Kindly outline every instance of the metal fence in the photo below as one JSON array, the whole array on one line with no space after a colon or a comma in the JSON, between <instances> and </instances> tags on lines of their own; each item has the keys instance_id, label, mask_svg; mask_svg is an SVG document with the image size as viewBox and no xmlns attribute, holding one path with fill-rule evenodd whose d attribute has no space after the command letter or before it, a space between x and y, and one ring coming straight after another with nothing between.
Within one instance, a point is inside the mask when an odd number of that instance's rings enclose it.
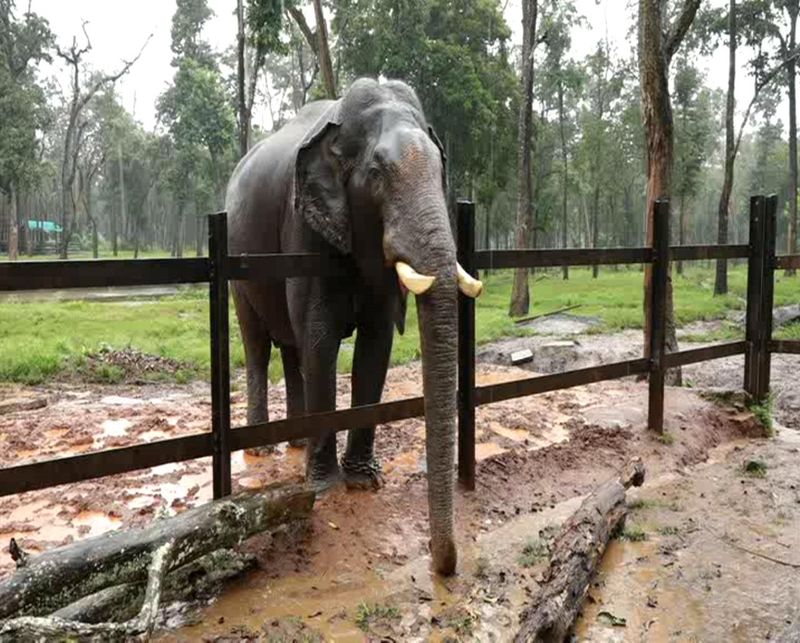
<instances>
[{"instance_id":1,"label":"metal fence","mask_svg":"<svg viewBox=\"0 0 800 643\"><path fill-rule=\"evenodd\" d=\"M475 407L518 397L634 375L649 375L649 428L663 431L664 377L668 368L740 354L745 354L744 388L756 401L762 401L768 393L771 353L800 353L800 341L777 341L771 339L774 277L775 269L800 268L800 255L780 256L775 255L775 197L755 196L750 202L750 245L669 246L669 204L665 200L655 203L652 247L598 249L474 250L474 204L461 200L457 206L459 262L474 276L478 269L526 267L583 266L602 264L645 264L651 272L649 318L644 321L652 333L643 358L483 386L475 386L475 301L459 294L458 419L458 477L464 489L475 489ZM307 254L228 256L226 214L209 215L209 254L208 258L26 262L0 264L0 291L197 283L209 283L212 412L210 432L9 467L0 470L0 496L12 494L208 456L212 457L214 497L231 493L231 451L323 435L327 432L387 423L424 415L423 396L233 428L230 419L229 310L229 280L258 280L327 274L341 268L333 258ZM748 258L746 339L672 353L665 353L666 295L670 261L679 261Z\"/></svg>"}]
</instances>

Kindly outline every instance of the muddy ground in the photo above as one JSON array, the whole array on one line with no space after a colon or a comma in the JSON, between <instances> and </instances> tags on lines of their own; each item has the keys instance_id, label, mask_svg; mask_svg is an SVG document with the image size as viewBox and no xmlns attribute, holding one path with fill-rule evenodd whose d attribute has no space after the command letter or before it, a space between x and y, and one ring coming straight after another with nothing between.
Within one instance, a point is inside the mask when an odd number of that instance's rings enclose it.
<instances>
[{"instance_id":1,"label":"muddy ground","mask_svg":"<svg viewBox=\"0 0 800 643\"><path fill-rule=\"evenodd\" d=\"M646 384L625 379L488 405L478 410L478 487L474 493L459 492L456 501L460 563L458 576L443 582L433 580L428 570L423 420L410 420L379 428L378 447L387 485L379 492L333 490L319 499L308 529L254 539L246 547L258 556L258 568L232 584L211 604L170 610L168 624L179 629L162 629L157 638L174 642L209 639L318 640L507 640L514 630L520 608L535 589L545 559L547 535L577 507L581 498L633 456L643 457L649 473L622 538L612 543L577 630L581 640L762 640L780 633L800 612L800 570L783 563L800 563L800 440L794 431L782 427L774 440L760 439L763 429L744 407L722 407L689 388L667 390L667 440L646 433ZM209 427L210 408L207 385L199 383L186 386L90 386L74 384L30 390L1 390L0 397L46 397L47 406L0 415L0 466L203 431ZM31 553L118 527L143 524L163 512L177 511L211 499L210 459L200 460L0 499L0 543L14 537ZM302 451L282 446L272 457L235 456L234 487L255 489L278 480L301 480ZM738 386L742 367L732 358L685 369L694 386ZM390 370L385 400L420 394L418 363ZM483 362L477 371L478 384L530 376L528 370ZM773 374L775 389L790 390L800 357L776 358ZM610 337L597 358L625 359L641 337ZM777 416L786 424L798 421L797 384ZM282 386L270 387L271 418L284 417ZM244 399L238 379L233 396L233 424L244 423ZM339 406L349 403L349 378L339 378ZM577 336L580 347L603 346L600 336ZM754 459L763 478L744 474L743 465ZM11 572L10 558L0 558L0 576ZM562 338L533 338L537 342L552 343Z\"/></svg>"}]
</instances>

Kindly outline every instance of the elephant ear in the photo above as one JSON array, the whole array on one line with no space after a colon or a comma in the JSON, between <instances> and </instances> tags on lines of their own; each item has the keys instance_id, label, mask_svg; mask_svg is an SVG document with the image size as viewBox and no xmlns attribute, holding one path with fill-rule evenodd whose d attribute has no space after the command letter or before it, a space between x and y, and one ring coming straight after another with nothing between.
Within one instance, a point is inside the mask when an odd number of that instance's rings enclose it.
<instances>
[{"instance_id":1,"label":"elephant ear","mask_svg":"<svg viewBox=\"0 0 800 643\"><path fill-rule=\"evenodd\" d=\"M298 149L295 167L294 196L295 211L300 212L309 226L343 254L350 253L352 240L349 211L345 187L345 169L337 140L341 123L339 104L337 100L320 118L305 136Z\"/></svg>"},{"instance_id":2,"label":"elephant ear","mask_svg":"<svg viewBox=\"0 0 800 643\"><path fill-rule=\"evenodd\" d=\"M432 126L428 125L428 132L429 136L436 145L440 152L442 165L442 187L446 198L447 196L447 159L443 145Z\"/></svg>"}]
</instances>

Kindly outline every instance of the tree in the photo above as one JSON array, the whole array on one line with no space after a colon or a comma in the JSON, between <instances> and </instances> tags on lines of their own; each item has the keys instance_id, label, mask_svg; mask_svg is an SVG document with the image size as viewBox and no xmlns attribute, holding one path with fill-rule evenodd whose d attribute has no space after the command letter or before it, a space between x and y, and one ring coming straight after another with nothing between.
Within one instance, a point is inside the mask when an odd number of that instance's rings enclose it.
<instances>
[{"instance_id":1,"label":"tree","mask_svg":"<svg viewBox=\"0 0 800 643\"><path fill-rule=\"evenodd\" d=\"M614 102L619 96L623 86L623 79L619 70L613 69L608 44L600 40L594 53L588 57L585 65L587 97L581 116L582 139L580 145L580 154L586 178L591 187L591 247L598 248L600 233L600 213L603 193L612 186L616 179L615 170L607 161L612 154L616 143L612 138L612 124L609 112L614 112ZM593 265L592 270L594 279L598 276L599 266Z\"/></svg>"},{"instance_id":2,"label":"tree","mask_svg":"<svg viewBox=\"0 0 800 643\"><path fill-rule=\"evenodd\" d=\"M35 182L37 175L39 140L38 132L43 128L46 115L45 95L35 81L33 71L37 63L50 60L48 50L51 45L52 37L47 21L29 10L19 19L14 15L14 0L0 0L0 191L6 195L10 205L8 254L11 261L18 259L21 210L21 191Z\"/></svg>"},{"instance_id":3,"label":"tree","mask_svg":"<svg viewBox=\"0 0 800 643\"><path fill-rule=\"evenodd\" d=\"M129 71L138 59L149 41L150 35L134 59L123 62L118 71L110 74L100 73L92 75L85 87L81 77L85 71L83 67L84 56L93 48L84 21L81 27L86 43L80 46L75 36L68 48L56 47L56 53L70 68L70 86L71 94L69 106L67 126L65 131L61 169L61 201L62 235L59 253L62 260L67 258L70 239L75 229L74 217L76 206L75 184L78 168L78 159L85 140L84 136L88 123L80 118L84 109L89 102L100 90L112 85Z\"/></svg>"},{"instance_id":4,"label":"tree","mask_svg":"<svg viewBox=\"0 0 800 643\"><path fill-rule=\"evenodd\" d=\"M655 200L668 199L673 195L671 181L673 157L673 116L668 81L669 67L697 13L701 0L682 0L676 17L670 25L666 11L666 3L662 0L639 0L639 38L638 45L640 80L645 133L647 144L647 163L646 240L648 245L652 245L654 227L653 217ZM670 275L667 287L666 342L669 351L677 350L672 293L672 281ZM649 356L651 331L649 305L652 288L652 263L645 266L645 354ZM679 371L676 380L680 381Z\"/></svg>"},{"instance_id":5,"label":"tree","mask_svg":"<svg viewBox=\"0 0 800 643\"><path fill-rule=\"evenodd\" d=\"M474 195L488 169L486 161L494 147L498 158L514 132L513 117L515 78L507 54L507 44L510 33L501 12L498 0L466 0L457 6L448 0L423 0L407 3L394 0L343 0L337 4L332 26L337 38L343 77L364 76L402 79L414 88L423 106L427 119L434 127L444 146L447 159L447 179L451 200L455 193ZM510 165L495 158L493 173L495 184L505 184Z\"/></svg>"},{"instance_id":6,"label":"tree","mask_svg":"<svg viewBox=\"0 0 800 643\"><path fill-rule=\"evenodd\" d=\"M237 0L237 21L238 25L237 44L237 83L238 121L240 156L244 156L252 143L251 120L260 70L264 67L267 54L271 52L285 53L285 48L280 38L283 8L281 0Z\"/></svg>"},{"instance_id":7,"label":"tree","mask_svg":"<svg viewBox=\"0 0 800 643\"><path fill-rule=\"evenodd\" d=\"M516 248L528 247L532 200L531 169L531 147L534 68L534 44L536 37L536 31L538 0L523 0L522 10L523 41L521 55L521 98L519 106L517 149L517 196L516 219ZM514 316L523 316L529 312L530 299L527 268L517 268L514 273L509 315Z\"/></svg>"},{"instance_id":8,"label":"tree","mask_svg":"<svg viewBox=\"0 0 800 643\"><path fill-rule=\"evenodd\" d=\"M211 15L204 0L180 0L173 18L173 51L177 54L172 63L176 69L172 84L158 99L157 109L160 121L166 126L173 143L174 159L167 172L168 182L173 193L175 213L171 246L173 255L182 256L184 241L184 216L187 206L194 202L196 210L196 248L202 249L202 221L199 217L201 207L219 208L223 200L223 179L236 139L236 123L233 110L212 51L202 37L202 27ZM211 196L210 203L199 197L205 192Z\"/></svg>"},{"instance_id":9,"label":"tree","mask_svg":"<svg viewBox=\"0 0 800 643\"><path fill-rule=\"evenodd\" d=\"M705 164L713 152L716 142L714 135L715 129L716 105L711 91L704 87L704 79L700 71L690 63L689 56L684 53L677 60L673 83L675 109L677 116L675 124L675 143L674 188L678 213L677 240L679 245L683 245L687 242L688 211L697 193ZM676 263L677 274L682 274L683 265L680 261Z\"/></svg>"},{"instance_id":10,"label":"tree","mask_svg":"<svg viewBox=\"0 0 800 643\"><path fill-rule=\"evenodd\" d=\"M322 74L326 94L328 98L335 99L337 95L330 52L326 21L323 13L321 0L312 0L314 8L316 22L317 52L318 59Z\"/></svg>"},{"instance_id":11,"label":"tree","mask_svg":"<svg viewBox=\"0 0 800 643\"><path fill-rule=\"evenodd\" d=\"M551 18L547 33L548 52L542 75L550 81L550 85L555 88L558 116L558 127L561 161L561 247L568 248L568 192L570 183L569 174L569 145L571 137L568 133L567 102L568 95L575 93L582 86L583 76L581 72L571 60L564 60L571 46L571 28L581 21L576 17L574 3L565 1ZM566 281L569 277L569 267L565 265L563 269L563 277Z\"/></svg>"},{"instance_id":12,"label":"tree","mask_svg":"<svg viewBox=\"0 0 800 643\"><path fill-rule=\"evenodd\" d=\"M789 216L787 242L787 253L797 254L798 197L797 114L796 81L798 48L797 37L797 22L800 11L800 0L753 0L751 14L755 14L753 33L749 42L757 48L756 73L764 74L767 67L772 64L774 70L784 70L788 97L789 172L790 184L788 198ZM777 42L776 52L771 56L764 51L765 42ZM785 274L794 274L794 270L788 268Z\"/></svg>"}]
</instances>

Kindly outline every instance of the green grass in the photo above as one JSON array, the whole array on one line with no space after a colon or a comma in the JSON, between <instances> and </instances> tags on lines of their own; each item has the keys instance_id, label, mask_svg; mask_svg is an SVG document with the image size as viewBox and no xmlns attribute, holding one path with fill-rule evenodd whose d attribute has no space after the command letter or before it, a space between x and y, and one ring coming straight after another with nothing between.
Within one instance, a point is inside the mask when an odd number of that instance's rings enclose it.
<instances>
[{"instance_id":1,"label":"green grass","mask_svg":"<svg viewBox=\"0 0 800 643\"><path fill-rule=\"evenodd\" d=\"M646 541L648 538L647 532L639 525L625 525L619 533L619 538L631 542L639 542Z\"/></svg>"},{"instance_id":2,"label":"green grass","mask_svg":"<svg viewBox=\"0 0 800 643\"><path fill-rule=\"evenodd\" d=\"M546 542L538 538L534 538L527 541L523 547L517 561L520 566L527 568L533 566L549 555L549 548Z\"/></svg>"},{"instance_id":3,"label":"green grass","mask_svg":"<svg viewBox=\"0 0 800 643\"><path fill-rule=\"evenodd\" d=\"M774 434L774 428L772 416L773 400L771 393L762 404L751 403L748 407L756 419L763 428L766 436L771 438Z\"/></svg>"},{"instance_id":4,"label":"green grass","mask_svg":"<svg viewBox=\"0 0 800 643\"><path fill-rule=\"evenodd\" d=\"M674 444L674 437L671 433L663 432L656 437L663 445L670 446Z\"/></svg>"},{"instance_id":5,"label":"green grass","mask_svg":"<svg viewBox=\"0 0 800 643\"><path fill-rule=\"evenodd\" d=\"M742 464L742 472L748 476L758 478L766 478L768 466L763 460L749 460Z\"/></svg>"},{"instance_id":6,"label":"green grass","mask_svg":"<svg viewBox=\"0 0 800 643\"><path fill-rule=\"evenodd\" d=\"M0 299L0 381L38 383L52 377L65 368L74 368L85 355L96 352L103 343L116 348L131 346L145 352L175 359L187 364L188 368L173 379L184 381L196 376L208 376L209 361L207 288L186 289L176 296L141 302L46 301L8 297ZM609 332L642 327L643 274L635 268L615 270L602 268L598 279L592 279L589 269L573 269L566 283L558 271L538 272L531 278L532 315L581 304L570 313L598 317L602 323L593 332ZM674 275L676 315L678 325L722 318L728 310L743 310L746 285L746 266L736 266L729 271L731 293L724 297L713 298L713 272L710 268L690 267L682 276ZM530 334L530 330L516 325L507 315L512 277L512 271L497 271L485 279L484 295L476 303L476 338L479 345L502 337ZM396 336L392 357L395 365L418 359L420 352L414 299L410 298L405 336ZM800 277L788 278L782 275L776 276L775 305L800 302ZM234 312L231 305L231 363L234 368L243 367L244 357ZM349 371L352 361L352 337L340 353L338 366L341 372ZM270 365L270 376L274 381L283 375L278 351L274 350ZM776 336L800 339L800 323L782 329ZM742 325L734 325L726 332L737 338L742 334ZM120 375L109 371L100 377L113 382Z\"/></svg>"},{"instance_id":7,"label":"green grass","mask_svg":"<svg viewBox=\"0 0 800 643\"><path fill-rule=\"evenodd\" d=\"M357 608L355 622L358 627L364 632L368 632L372 623L382 620L396 620L400 618L399 610L393 606L368 603L360 603Z\"/></svg>"}]
</instances>

